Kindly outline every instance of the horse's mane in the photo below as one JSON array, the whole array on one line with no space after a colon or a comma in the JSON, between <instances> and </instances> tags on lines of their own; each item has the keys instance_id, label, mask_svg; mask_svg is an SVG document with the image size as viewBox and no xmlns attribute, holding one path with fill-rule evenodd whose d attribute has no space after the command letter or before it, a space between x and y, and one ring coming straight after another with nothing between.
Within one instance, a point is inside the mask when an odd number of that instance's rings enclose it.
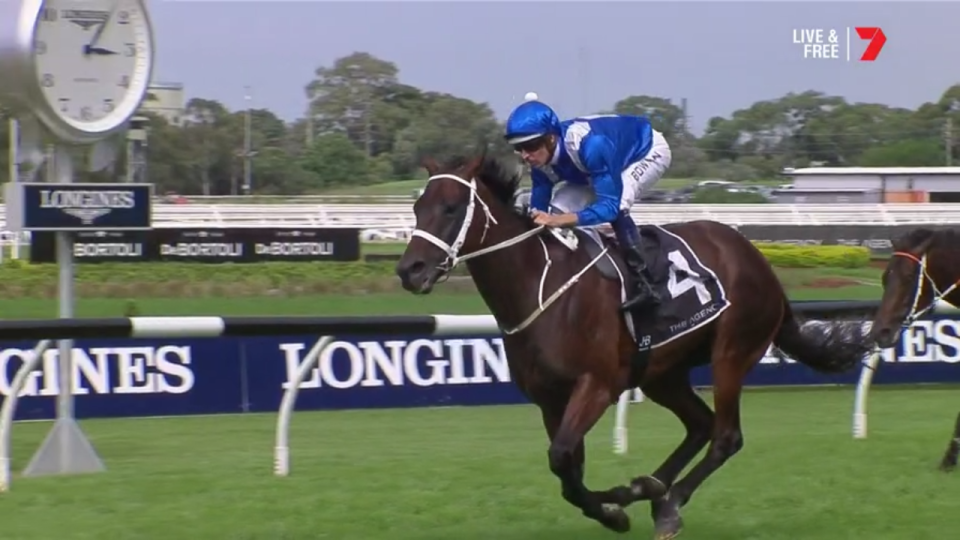
<instances>
[{"instance_id":1,"label":"horse's mane","mask_svg":"<svg viewBox=\"0 0 960 540\"><path fill-rule=\"evenodd\" d=\"M892 243L895 250L908 250L914 248L924 242L930 240L929 248L960 248L960 234L954 229L933 229L920 227L912 230L894 239Z\"/></svg>"},{"instance_id":2,"label":"horse's mane","mask_svg":"<svg viewBox=\"0 0 960 540\"><path fill-rule=\"evenodd\" d=\"M485 156L477 175L477 179L483 183L499 201L509 206L512 204L521 180L520 172L509 173L500 161L490 156ZM460 155L451 158L444 166L444 170L457 170L464 167L471 159Z\"/></svg>"}]
</instances>

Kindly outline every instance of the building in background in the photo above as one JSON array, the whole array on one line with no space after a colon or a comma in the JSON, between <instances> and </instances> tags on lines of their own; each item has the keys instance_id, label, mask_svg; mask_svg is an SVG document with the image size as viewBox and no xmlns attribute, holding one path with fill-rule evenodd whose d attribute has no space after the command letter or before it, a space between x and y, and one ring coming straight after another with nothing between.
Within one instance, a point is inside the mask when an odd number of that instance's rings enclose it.
<instances>
[{"instance_id":1,"label":"building in background","mask_svg":"<svg viewBox=\"0 0 960 540\"><path fill-rule=\"evenodd\" d=\"M881 202L923 202L946 203L960 202L960 167L812 167L798 169L786 168L781 174L794 180L792 189L810 193L816 191L828 192L838 190L862 192L879 192Z\"/></svg>"},{"instance_id":2,"label":"building in background","mask_svg":"<svg viewBox=\"0 0 960 540\"><path fill-rule=\"evenodd\" d=\"M149 87L140 108L141 112L149 112L165 118L170 124L178 127L183 125L186 106L184 88L181 83L174 83L152 82Z\"/></svg>"}]
</instances>

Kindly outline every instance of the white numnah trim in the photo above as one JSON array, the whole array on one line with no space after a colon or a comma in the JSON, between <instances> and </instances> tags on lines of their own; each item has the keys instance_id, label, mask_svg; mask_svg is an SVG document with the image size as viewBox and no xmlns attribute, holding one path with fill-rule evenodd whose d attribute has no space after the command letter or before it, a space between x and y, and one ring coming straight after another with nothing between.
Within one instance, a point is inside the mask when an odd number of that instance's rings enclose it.
<instances>
[{"instance_id":1,"label":"white numnah trim","mask_svg":"<svg viewBox=\"0 0 960 540\"><path fill-rule=\"evenodd\" d=\"M130 318L132 328L131 337L141 338L158 337L216 337L222 335L225 329L225 321L220 317L200 317L134 317Z\"/></svg>"}]
</instances>

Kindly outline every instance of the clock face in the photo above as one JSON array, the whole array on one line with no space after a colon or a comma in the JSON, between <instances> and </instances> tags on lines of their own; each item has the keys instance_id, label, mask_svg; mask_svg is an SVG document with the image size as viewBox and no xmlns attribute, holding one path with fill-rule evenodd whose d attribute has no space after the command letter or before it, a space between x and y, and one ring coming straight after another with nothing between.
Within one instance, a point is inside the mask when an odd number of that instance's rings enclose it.
<instances>
[{"instance_id":1,"label":"clock face","mask_svg":"<svg viewBox=\"0 0 960 540\"><path fill-rule=\"evenodd\" d=\"M150 25L140 0L45 0L37 21L34 44L35 74L45 100L57 117L74 128L90 134L109 131L125 123L137 109L149 83L153 52Z\"/></svg>"}]
</instances>

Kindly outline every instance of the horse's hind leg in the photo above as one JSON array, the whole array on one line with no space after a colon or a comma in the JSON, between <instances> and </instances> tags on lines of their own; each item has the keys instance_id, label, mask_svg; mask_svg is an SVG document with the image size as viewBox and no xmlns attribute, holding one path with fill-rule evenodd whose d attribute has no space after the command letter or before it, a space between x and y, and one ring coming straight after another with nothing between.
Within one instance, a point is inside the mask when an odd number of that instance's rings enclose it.
<instances>
[{"instance_id":1,"label":"horse's hind leg","mask_svg":"<svg viewBox=\"0 0 960 540\"><path fill-rule=\"evenodd\" d=\"M951 471L957 466L958 458L958 454L960 454L960 414L958 414L952 439L949 444L939 468L943 471Z\"/></svg>"},{"instance_id":2,"label":"horse's hind leg","mask_svg":"<svg viewBox=\"0 0 960 540\"><path fill-rule=\"evenodd\" d=\"M689 370L677 368L662 375L642 388L645 396L674 413L683 424L686 430L686 436L680 444L651 475L635 477L629 485L614 488L601 495L603 500L625 506L641 500L654 500L652 510L655 518L658 511L659 499L664 496L682 471L709 442L715 414L689 384Z\"/></svg>"},{"instance_id":3,"label":"horse's hind leg","mask_svg":"<svg viewBox=\"0 0 960 540\"><path fill-rule=\"evenodd\" d=\"M744 351L728 338L719 340L714 344L712 365L715 409L715 419L709 447L705 455L685 477L675 483L669 490L667 496L656 503L655 536L657 540L673 539L683 527L679 509L687 503L696 489L744 446L740 422L740 399L744 376L747 370L759 360L767 349L768 341L755 350Z\"/></svg>"},{"instance_id":4,"label":"horse's hind leg","mask_svg":"<svg viewBox=\"0 0 960 540\"><path fill-rule=\"evenodd\" d=\"M590 375L583 375L578 380L566 406L562 411L542 408L545 426L551 439L548 454L550 469L561 480L563 498L581 509L584 515L598 521L606 527L617 532L627 532L630 527L629 518L620 506L611 507L603 505L597 495L587 489L583 481L585 456L584 437L604 413L612 401L610 390Z\"/></svg>"}]
</instances>

